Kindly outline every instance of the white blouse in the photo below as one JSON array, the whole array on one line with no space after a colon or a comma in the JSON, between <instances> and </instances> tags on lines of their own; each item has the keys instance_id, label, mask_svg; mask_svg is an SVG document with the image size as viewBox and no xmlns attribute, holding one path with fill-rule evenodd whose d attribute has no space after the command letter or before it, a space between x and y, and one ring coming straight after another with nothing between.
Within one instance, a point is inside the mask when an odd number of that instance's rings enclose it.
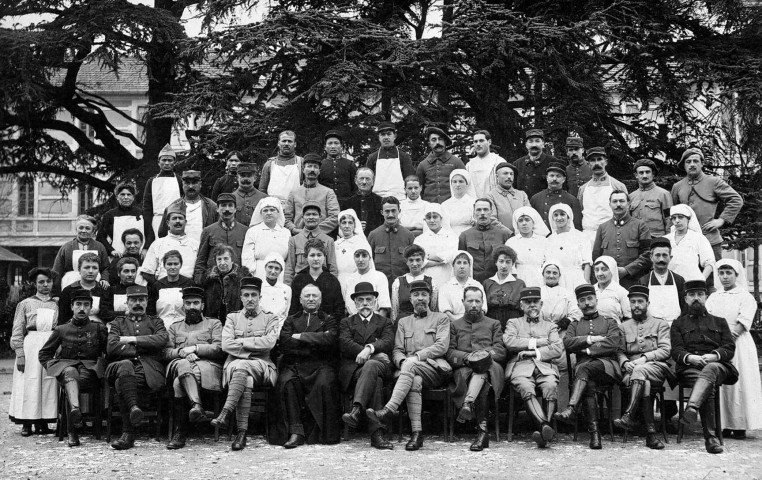
<instances>
[{"instance_id":1,"label":"white blouse","mask_svg":"<svg viewBox=\"0 0 762 480\"><path fill-rule=\"evenodd\" d=\"M437 287L448 281L452 275L452 261L458 250L458 235L451 230L447 230L443 228L439 232L435 233L427 229L419 236L415 238L414 243L422 247L426 253L425 265L423 269L423 274L431 277L433 286ZM444 263L438 264L430 264L429 255L435 253L442 258Z\"/></svg>"},{"instance_id":2,"label":"white blouse","mask_svg":"<svg viewBox=\"0 0 762 480\"><path fill-rule=\"evenodd\" d=\"M467 194L459 199L452 197L442 203L442 208L445 212L450 222L450 227L457 237L464 231L471 228L472 224L474 204L476 199L472 196Z\"/></svg>"},{"instance_id":3,"label":"white blouse","mask_svg":"<svg viewBox=\"0 0 762 480\"><path fill-rule=\"evenodd\" d=\"M703 234L688 229L685 236L680 241L676 241L675 233L671 232L666 235L672 246L672 253L673 257L669 265L669 269L683 277L685 281L698 280L704 280L704 276L702 270L708 265L714 266L715 262L714 254L710 243Z\"/></svg>"},{"instance_id":4,"label":"white blouse","mask_svg":"<svg viewBox=\"0 0 762 480\"><path fill-rule=\"evenodd\" d=\"M249 227L245 236L241 257L242 261L242 265L247 267L253 275L261 279L265 282L266 276L264 261L268 254L274 252L280 254L286 261L288 254L288 243L291 236L290 232L285 228L276 224L274 228L269 228L263 221L253 226ZM279 281L282 281L282 275Z\"/></svg>"},{"instance_id":5,"label":"white blouse","mask_svg":"<svg viewBox=\"0 0 762 480\"><path fill-rule=\"evenodd\" d=\"M541 287L544 283L542 275L542 266L544 262L548 243L546 238L538 235L534 235L528 238L522 237L520 233L506 240L506 245L510 247L516 251L517 255L516 269L517 273L516 277L523 280L527 287Z\"/></svg>"}]
</instances>

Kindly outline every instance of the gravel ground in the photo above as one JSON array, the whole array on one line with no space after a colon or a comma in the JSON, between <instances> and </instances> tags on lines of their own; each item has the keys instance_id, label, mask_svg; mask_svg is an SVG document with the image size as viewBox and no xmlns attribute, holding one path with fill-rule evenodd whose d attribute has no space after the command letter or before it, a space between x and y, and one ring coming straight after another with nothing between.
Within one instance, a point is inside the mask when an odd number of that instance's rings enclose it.
<instances>
[{"instance_id":1,"label":"gravel ground","mask_svg":"<svg viewBox=\"0 0 762 480\"><path fill-rule=\"evenodd\" d=\"M404 443L395 443L394 451L378 451L371 448L365 436L356 435L350 440L334 446L304 446L290 451L268 445L260 435L250 436L247 448L241 452L232 452L224 437L217 444L211 435L191 439L187 447L179 451L165 450L166 438L159 442L140 436L134 449L123 452L114 451L102 440L82 435L82 447L71 449L53 435L20 437L20 427L7 421L11 385L10 362L0 362L0 411L4 412L0 432L0 478L71 478L92 479L133 477L151 479L294 478L412 478L448 479L453 478L553 478L680 479L741 479L762 478L762 431L750 432L748 440L726 440L724 455L712 455L705 453L702 439L693 430L679 446L672 435L665 451L652 451L645 447L643 439L635 437L623 445L621 436L616 436L613 443L606 437L600 452L587 449L587 434L581 432L579 442L574 442L570 435L561 435L551 448L539 450L526 435L516 435L513 442L492 443L489 449L479 453L467 451L472 435L458 435L454 442L446 443L439 437L427 436L424 449L418 452L405 452Z\"/></svg>"}]
</instances>

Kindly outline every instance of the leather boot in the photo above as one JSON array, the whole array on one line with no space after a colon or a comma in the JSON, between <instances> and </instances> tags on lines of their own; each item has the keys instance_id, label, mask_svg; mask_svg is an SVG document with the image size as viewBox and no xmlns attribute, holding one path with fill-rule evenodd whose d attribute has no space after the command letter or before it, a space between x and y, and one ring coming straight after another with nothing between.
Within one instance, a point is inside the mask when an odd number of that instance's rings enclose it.
<instances>
[{"instance_id":1,"label":"leather boot","mask_svg":"<svg viewBox=\"0 0 762 480\"><path fill-rule=\"evenodd\" d=\"M411 451L417 451L423 446L424 442L424 437L421 431L413 431L411 438L407 443L404 450Z\"/></svg>"},{"instance_id":2,"label":"leather boot","mask_svg":"<svg viewBox=\"0 0 762 480\"><path fill-rule=\"evenodd\" d=\"M76 428L72 428L68 431L68 435L67 444L70 447L75 447L80 446L80 442Z\"/></svg>"},{"instance_id":3,"label":"leather boot","mask_svg":"<svg viewBox=\"0 0 762 480\"><path fill-rule=\"evenodd\" d=\"M184 403L181 399L176 398L173 407L173 415L177 425L172 437L166 447L167 449L171 450L183 448L186 444L187 428L187 418L185 414Z\"/></svg>"},{"instance_id":4,"label":"leather boot","mask_svg":"<svg viewBox=\"0 0 762 480\"><path fill-rule=\"evenodd\" d=\"M135 438L134 434L128 433L123 433L120 438L115 441L111 443L111 447L116 450L125 450L130 449L134 447L134 442Z\"/></svg>"},{"instance_id":5,"label":"leather boot","mask_svg":"<svg viewBox=\"0 0 762 480\"><path fill-rule=\"evenodd\" d=\"M477 437L474 442L470 446L470 451L481 451L486 448L489 448L489 441L490 439L488 431L486 431L480 428Z\"/></svg>"},{"instance_id":6,"label":"leather boot","mask_svg":"<svg viewBox=\"0 0 762 480\"><path fill-rule=\"evenodd\" d=\"M585 410L589 423L590 443L589 445L591 449L602 449L601 438L597 418L597 401L595 395L589 395L584 398Z\"/></svg>"},{"instance_id":7,"label":"leather boot","mask_svg":"<svg viewBox=\"0 0 762 480\"><path fill-rule=\"evenodd\" d=\"M283 446L287 449L292 449L302 445L305 443L305 436L300 434L291 434L288 440Z\"/></svg>"},{"instance_id":8,"label":"leather boot","mask_svg":"<svg viewBox=\"0 0 762 480\"><path fill-rule=\"evenodd\" d=\"M473 419L474 417L474 411L475 409L474 402L464 402L462 406L459 411L458 415L456 419L458 423L464 423Z\"/></svg>"},{"instance_id":9,"label":"leather boot","mask_svg":"<svg viewBox=\"0 0 762 480\"><path fill-rule=\"evenodd\" d=\"M385 407L380 410L375 410L370 408L366 410L366 414L370 422L376 422L377 424L381 424L395 416L397 412L391 411L389 408Z\"/></svg>"},{"instance_id":10,"label":"leather boot","mask_svg":"<svg viewBox=\"0 0 762 480\"><path fill-rule=\"evenodd\" d=\"M183 388L191 405L191 409L188 413L188 417L191 423L204 423L208 421L205 410L203 409L198 389L198 384L195 377L193 375L187 374L179 378L179 381Z\"/></svg>"},{"instance_id":11,"label":"leather boot","mask_svg":"<svg viewBox=\"0 0 762 480\"><path fill-rule=\"evenodd\" d=\"M349 428L353 429L357 429L361 418L362 411L360 405L354 402L351 412L342 414L342 420Z\"/></svg>"},{"instance_id":12,"label":"leather boot","mask_svg":"<svg viewBox=\"0 0 762 480\"><path fill-rule=\"evenodd\" d=\"M379 428L371 433L371 446L377 449L386 450L391 450L394 448L392 443L385 438L383 429Z\"/></svg>"},{"instance_id":13,"label":"leather boot","mask_svg":"<svg viewBox=\"0 0 762 480\"><path fill-rule=\"evenodd\" d=\"M82 428L82 414L79 405L79 386L77 380L70 380L65 382L64 386L66 394L70 407L69 417L72 425L77 428Z\"/></svg>"},{"instance_id":14,"label":"leather boot","mask_svg":"<svg viewBox=\"0 0 762 480\"><path fill-rule=\"evenodd\" d=\"M540 430L533 432L532 437L538 447L543 448L547 445L546 436L549 436L551 439L554 433L548 424L547 419L543 411L541 403L536 396L532 396L525 401L526 409L530 414ZM545 430L546 435L541 432L541 430Z\"/></svg>"},{"instance_id":15,"label":"leather boot","mask_svg":"<svg viewBox=\"0 0 762 480\"><path fill-rule=\"evenodd\" d=\"M629 403L625 410L624 414L618 419L615 419L613 423L618 428L629 430L636 428L637 424L634 417L638 407L642 402L642 394L645 387L645 382L641 380L633 380L630 385L630 392Z\"/></svg>"},{"instance_id":16,"label":"leather boot","mask_svg":"<svg viewBox=\"0 0 762 480\"><path fill-rule=\"evenodd\" d=\"M236 436L230 448L234 451L239 451L245 448L247 441L247 434L246 430L237 430Z\"/></svg>"},{"instance_id":17,"label":"leather boot","mask_svg":"<svg viewBox=\"0 0 762 480\"><path fill-rule=\"evenodd\" d=\"M642 405L644 420L646 428L646 446L651 449L661 450L665 448L665 446L659 439L654 423L654 414L652 401L650 397L646 397L642 399Z\"/></svg>"},{"instance_id":18,"label":"leather boot","mask_svg":"<svg viewBox=\"0 0 762 480\"><path fill-rule=\"evenodd\" d=\"M723 453L724 449L715 435L716 422L715 415L715 399L711 399L707 400L701 405L700 409L702 427L705 440L705 447L707 452L713 454L718 454Z\"/></svg>"},{"instance_id":19,"label":"leather boot","mask_svg":"<svg viewBox=\"0 0 762 480\"><path fill-rule=\"evenodd\" d=\"M683 416L679 421L685 425L690 425L696 422L699 410L714 390L714 384L706 379L698 378L694 384L687 408L684 412Z\"/></svg>"},{"instance_id":20,"label":"leather boot","mask_svg":"<svg viewBox=\"0 0 762 480\"><path fill-rule=\"evenodd\" d=\"M23 437L27 437L32 435L33 434L32 429L32 424L27 422L26 422L22 424L21 436Z\"/></svg>"},{"instance_id":21,"label":"leather boot","mask_svg":"<svg viewBox=\"0 0 762 480\"><path fill-rule=\"evenodd\" d=\"M188 413L188 418L190 422L196 424L209 422L209 418L207 416L205 411L200 403L194 403Z\"/></svg>"},{"instance_id":22,"label":"leather boot","mask_svg":"<svg viewBox=\"0 0 762 480\"><path fill-rule=\"evenodd\" d=\"M220 414L215 419L211 420L211 425L214 427L218 427L222 429L227 428L231 411L224 408L220 410Z\"/></svg>"},{"instance_id":23,"label":"leather boot","mask_svg":"<svg viewBox=\"0 0 762 480\"><path fill-rule=\"evenodd\" d=\"M131 423L133 427L139 426L143 422L144 415L143 411L136 405L131 407L129 414L130 423Z\"/></svg>"},{"instance_id":24,"label":"leather boot","mask_svg":"<svg viewBox=\"0 0 762 480\"><path fill-rule=\"evenodd\" d=\"M48 428L48 423L46 422L41 422L43 421L35 423L34 427L35 431L35 434L40 435L46 435L54 432L52 430Z\"/></svg>"},{"instance_id":25,"label":"leather boot","mask_svg":"<svg viewBox=\"0 0 762 480\"><path fill-rule=\"evenodd\" d=\"M567 408L561 412L555 413L554 418L559 421L569 424L573 424L580 410L580 403L588 383L586 379L579 379L578 377L575 381Z\"/></svg>"}]
</instances>

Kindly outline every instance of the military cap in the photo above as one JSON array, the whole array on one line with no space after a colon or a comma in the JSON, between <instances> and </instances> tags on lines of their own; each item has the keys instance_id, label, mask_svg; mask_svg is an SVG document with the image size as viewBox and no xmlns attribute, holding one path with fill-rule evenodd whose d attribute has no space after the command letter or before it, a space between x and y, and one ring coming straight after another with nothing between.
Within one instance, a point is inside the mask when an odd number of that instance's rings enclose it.
<instances>
[{"instance_id":1,"label":"military cap","mask_svg":"<svg viewBox=\"0 0 762 480\"><path fill-rule=\"evenodd\" d=\"M658 237L656 238L651 240L650 247L651 250L658 247L666 247L671 249L671 244L670 240L666 237Z\"/></svg>"},{"instance_id":2,"label":"military cap","mask_svg":"<svg viewBox=\"0 0 762 480\"><path fill-rule=\"evenodd\" d=\"M231 202L235 204L236 200L235 196L231 193L222 193L217 196L216 202L218 205L224 203L229 203Z\"/></svg>"},{"instance_id":3,"label":"military cap","mask_svg":"<svg viewBox=\"0 0 762 480\"><path fill-rule=\"evenodd\" d=\"M323 213L321 207L319 203L315 201L306 201L303 206L302 209L302 213L306 212L309 209L317 209L319 213Z\"/></svg>"},{"instance_id":4,"label":"military cap","mask_svg":"<svg viewBox=\"0 0 762 480\"><path fill-rule=\"evenodd\" d=\"M566 142L566 147L579 148L584 148L583 139L580 137L567 137Z\"/></svg>"},{"instance_id":5,"label":"military cap","mask_svg":"<svg viewBox=\"0 0 762 480\"><path fill-rule=\"evenodd\" d=\"M658 169L654 161L650 159L644 158L636 161L633 168L636 172L639 167L647 167L651 169L654 175L658 175Z\"/></svg>"},{"instance_id":6,"label":"military cap","mask_svg":"<svg viewBox=\"0 0 762 480\"><path fill-rule=\"evenodd\" d=\"M386 131L396 131L396 126L391 122L384 121L384 122L379 123L379 124L376 128L376 133L380 133Z\"/></svg>"},{"instance_id":7,"label":"military cap","mask_svg":"<svg viewBox=\"0 0 762 480\"><path fill-rule=\"evenodd\" d=\"M452 142L450 137L441 129L437 127L428 127L426 130L426 139L428 140L431 135L435 134L439 136L445 140L445 145L450 145Z\"/></svg>"},{"instance_id":8,"label":"military cap","mask_svg":"<svg viewBox=\"0 0 762 480\"><path fill-rule=\"evenodd\" d=\"M322 158L319 154L313 153L309 153L304 156L303 161L303 165L305 165L309 163L315 163L319 165L323 164L322 163Z\"/></svg>"},{"instance_id":9,"label":"military cap","mask_svg":"<svg viewBox=\"0 0 762 480\"><path fill-rule=\"evenodd\" d=\"M409 290L411 294L415 291L425 291L429 293L431 293L431 288L428 283L423 280L416 280L412 282L411 281Z\"/></svg>"},{"instance_id":10,"label":"military cap","mask_svg":"<svg viewBox=\"0 0 762 480\"><path fill-rule=\"evenodd\" d=\"M685 282L685 293L692 291L699 290L706 292L707 288L706 282L703 280L692 280Z\"/></svg>"},{"instance_id":11,"label":"military cap","mask_svg":"<svg viewBox=\"0 0 762 480\"><path fill-rule=\"evenodd\" d=\"M203 299L205 296L205 292L202 288L195 286L190 286L182 289L182 297L183 299L191 297L198 297Z\"/></svg>"},{"instance_id":12,"label":"military cap","mask_svg":"<svg viewBox=\"0 0 762 480\"><path fill-rule=\"evenodd\" d=\"M148 296L148 292L146 287L141 285L133 285L126 288L126 298L133 297Z\"/></svg>"},{"instance_id":13,"label":"military cap","mask_svg":"<svg viewBox=\"0 0 762 480\"><path fill-rule=\"evenodd\" d=\"M176 158L176 154L175 152L169 143L168 142L161 150L158 155L158 158L167 157L169 157Z\"/></svg>"},{"instance_id":14,"label":"military cap","mask_svg":"<svg viewBox=\"0 0 762 480\"><path fill-rule=\"evenodd\" d=\"M181 179L185 180L186 179L201 179L201 172L197 170L186 170L182 172Z\"/></svg>"},{"instance_id":15,"label":"military cap","mask_svg":"<svg viewBox=\"0 0 762 480\"><path fill-rule=\"evenodd\" d=\"M543 139L544 139L544 133L542 129L530 129L525 132L525 139L529 140L528 139L536 137Z\"/></svg>"},{"instance_id":16,"label":"military cap","mask_svg":"<svg viewBox=\"0 0 762 480\"><path fill-rule=\"evenodd\" d=\"M634 285L629 288L628 297L633 298L631 297L641 296L647 299L649 298L649 287L642 285Z\"/></svg>"},{"instance_id":17,"label":"military cap","mask_svg":"<svg viewBox=\"0 0 762 480\"><path fill-rule=\"evenodd\" d=\"M75 300L89 300L92 304L93 298L90 291L86 289L80 288L74 290L71 296L71 300L72 304Z\"/></svg>"},{"instance_id":18,"label":"military cap","mask_svg":"<svg viewBox=\"0 0 762 480\"><path fill-rule=\"evenodd\" d=\"M556 162L553 162L549 164L549 165L546 169L546 174L551 172L552 171L556 171L560 173L565 176L566 176L566 170L564 165L560 163Z\"/></svg>"},{"instance_id":19,"label":"military cap","mask_svg":"<svg viewBox=\"0 0 762 480\"><path fill-rule=\"evenodd\" d=\"M344 143L344 137L342 133L337 130L328 130L323 137L324 142L331 138L337 138L340 142Z\"/></svg>"},{"instance_id":20,"label":"military cap","mask_svg":"<svg viewBox=\"0 0 762 480\"><path fill-rule=\"evenodd\" d=\"M257 168L256 164L247 162L243 162L238 164L237 173L255 173L257 172Z\"/></svg>"},{"instance_id":21,"label":"military cap","mask_svg":"<svg viewBox=\"0 0 762 480\"><path fill-rule=\"evenodd\" d=\"M497 164L495 168L495 172L497 172L504 168L509 168L513 170L515 176L516 175L518 174L518 170L515 164L507 162L504 161Z\"/></svg>"},{"instance_id":22,"label":"military cap","mask_svg":"<svg viewBox=\"0 0 762 480\"><path fill-rule=\"evenodd\" d=\"M180 214L186 217L186 206L184 202L174 202L166 208L166 218L169 219L172 214Z\"/></svg>"},{"instance_id":23,"label":"military cap","mask_svg":"<svg viewBox=\"0 0 762 480\"><path fill-rule=\"evenodd\" d=\"M246 276L248 277L243 277L240 281L240 289L249 288L255 289L261 292L263 282L260 278L251 276Z\"/></svg>"},{"instance_id":24,"label":"military cap","mask_svg":"<svg viewBox=\"0 0 762 480\"><path fill-rule=\"evenodd\" d=\"M520 292L520 300L536 300L541 299L541 291L539 287L530 287L526 288L522 288Z\"/></svg>"},{"instance_id":25,"label":"military cap","mask_svg":"<svg viewBox=\"0 0 762 480\"><path fill-rule=\"evenodd\" d=\"M605 149L602 147L592 147L586 151L586 159L587 159L594 155L600 155L608 159L608 155L606 153Z\"/></svg>"},{"instance_id":26,"label":"military cap","mask_svg":"<svg viewBox=\"0 0 762 480\"><path fill-rule=\"evenodd\" d=\"M575 295L577 299L591 294L596 296L595 287L590 284L581 284L575 288Z\"/></svg>"}]
</instances>

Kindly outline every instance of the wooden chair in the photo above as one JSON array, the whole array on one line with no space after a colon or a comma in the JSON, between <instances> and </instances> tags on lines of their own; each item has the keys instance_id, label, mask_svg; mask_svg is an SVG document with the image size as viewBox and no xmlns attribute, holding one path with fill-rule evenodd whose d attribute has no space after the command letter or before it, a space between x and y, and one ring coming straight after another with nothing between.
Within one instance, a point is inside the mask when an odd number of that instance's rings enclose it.
<instances>
[{"instance_id":1,"label":"wooden chair","mask_svg":"<svg viewBox=\"0 0 762 480\"><path fill-rule=\"evenodd\" d=\"M667 432L667 422L666 415L663 414L665 402L664 397L666 389L663 383L661 385L652 383L650 389L650 397L653 405L653 399L656 399L660 407L662 412L660 424L662 433L665 443L669 443ZM620 385L621 391L621 404L625 406L625 387ZM627 443L629 431L625 430L623 437L623 443Z\"/></svg>"},{"instance_id":2,"label":"wooden chair","mask_svg":"<svg viewBox=\"0 0 762 480\"><path fill-rule=\"evenodd\" d=\"M80 406L86 405L89 396L92 404L92 412L87 415L83 415L83 422L92 421L95 439L101 440L101 436L103 417L103 386L99 383L98 388L93 390L80 392ZM56 432L59 442L63 440L72 426L70 422L69 412L71 408L63 386L59 381L59 390Z\"/></svg>"},{"instance_id":3,"label":"wooden chair","mask_svg":"<svg viewBox=\"0 0 762 480\"><path fill-rule=\"evenodd\" d=\"M513 438L513 428L516 410L515 399L517 397L518 393L512 385L507 380L506 385L509 392L508 397L509 400L508 425L507 441L512 442ZM550 421L554 430L558 430L556 418L551 418ZM543 407L547 413L547 403L543 398Z\"/></svg>"},{"instance_id":4,"label":"wooden chair","mask_svg":"<svg viewBox=\"0 0 762 480\"><path fill-rule=\"evenodd\" d=\"M166 388L156 391L152 391L148 389L139 389L138 394L138 403L143 411L144 418L148 419L155 433L154 439L159 440L161 428L164 417L164 411L166 407L168 394ZM118 396L115 389L106 380L105 385L108 402L107 425L107 436L106 441L111 443L113 420L116 417L122 418L118 403ZM151 409L151 404L155 405L155 408Z\"/></svg>"},{"instance_id":5,"label":"wooden chair","mask_svg":"<svg viewBox=\"0 0 762 480\"><path fill-rule=\"evenodd\" d=\"M714 407L715 419L715 435L718 439L721 445L724 445L724 440L722 432L721 412L720 403L720 391L721 385L716 385L714 391L715 409ZM678 402L679 418L682 419L684 412L684 402L689 400L690 395L686 396L685 390L688 389L692 391L693 383L681 382L679 384L679 398ZM684 432L684 426L681 421L678 425L677 444L681 443Z\"/></svg>"},{"instance_id":6,"label":"wooden chair","mask_svg":"<svg viewBox=\"0 0 762 480\"><path fill-rule=\"evenodd\" d=\"M216 416L220 414L222 402L224 400L222 391L206 390L200 389L200 394L202 395L206 392L212 396L214 416ZM174 432L174 425L176 421L174 413L174 409L170 408L168 412L168 438L171 439ZM215 441L219 441L219 426L215 426L214 429ZM174 397L170 401L178 401Z\"/></svg>"},{"instance_id":7,"label":"wooden chair","mask_svg":"<svg viewBox=\"0 0 762 480\"><path fill-rule=\"evenodd\" d=\"M447 442L452 442L451 432L447 427L453 420L453 412L451 395L448 387L432 389L422 389L422 400L425 402L437 402L441 405L443 436ZM399 442L403 442L403 413L407 414L406 406L404 412L401 406L398 418L398 438Z\"/></svg>"},{"instance_id":8,"label":"wooden chair","mask_svg":"<svg viewBox=\"0 0 762 480\"><path fill-rule=\"evenodd\" d=\"M604 416L604 403L608 421L609 432L612 443L614 440L613 412L613 396L614 384L606 386L596 386L595 393L596 402L599 410L598 415L599 420ZM571 366L571 353L566 349L566 355L567 365L570 366L568 370L569 374L569 396L571 396L575 379L575 370ZM577 441L578 437L578 416L574 423L573 441Z\"/></svg>"}]
</instances>

